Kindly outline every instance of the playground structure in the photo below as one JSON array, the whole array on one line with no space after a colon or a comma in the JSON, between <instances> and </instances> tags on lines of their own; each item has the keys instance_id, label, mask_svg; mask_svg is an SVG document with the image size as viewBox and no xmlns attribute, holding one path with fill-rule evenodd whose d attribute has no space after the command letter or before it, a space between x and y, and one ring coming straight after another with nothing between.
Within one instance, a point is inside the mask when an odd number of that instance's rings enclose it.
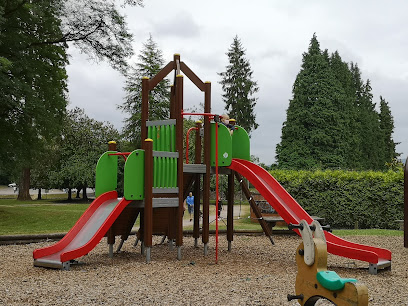
<instances>
[{"instance_id":1,"label":"playground structure","mask_svg":"<svg viewBox=\"0 0 408 306\"><path fill-rule=\"evenodd\" d=\"M297 249L296 256L296 261L298 270L295 287L296 295L292 295L288 294L288 302L296 298L301 305L309 306L314 304L322 298L329 300L338 306L347 305L358 305L363 306L368 305L368 290L366 286L360 283L355 279L347 279L341 278L336 272L327 270L327 251L326 238L322 227L318 221L314 221L309 225L304 219L297 225L289 225L290 230L297 228L303 240Z\"/></svg>"},{"instance_id":2,"label":"playground structure","mask_svg":"<svg viewBox=\"0 0 408 306\"><path fill-rule=\"evenodd\" d=\"M136 219L140 217L140 228L137 236L141 242L141 251L146 257L147 262L151 262L152 234L161 234L168 237L170 249L176 244L178 260L182 259L183 231L183 202L192 187L195 197L193 231L196 247L201 233L204 255L208 255L209 231L210 181L211 175L223 174L228 176L227 206L227 230L228 250L232 249L233 231L234 177L240 182L244 192L265 234L273 244L271 229L264 220L247 186L243 182L243 177L248 180L287 223L299 224L302 219L309 224L314 221L307 213L266 170L250 161L250 142L247 132L236 124L232 136L227 127L219 123L219 116L211 113L211 83L201 81L181 59L177 53L172 60L154 78L142 78L142 89L141 130L142 148L131 152L117 152L115 143L109 143L109 150L100 157L96 169L96 198L74 226L62 240L55 244L45 248L33 250L34 266L68 269L77 258L87 254L106 236L109 247L109 255L113 257L113 247L116 236L122 236L118 251L128 237ZM370 273L376 274L378 269L391 266L391 252L384 249L348 242L326 231L324 231L328 253L368 262ZM149 92L174 69L175 73L174 83L171 88L170 109L170 119L157 121L149 120ZM203 115L204 121L196 123L194 164L183 164L183 116ZM204 94L204 112L191 114L183 112L183 77L183 72ZM126 159L124 170L124 197L118 199L117 190L118 157ZM200 233L199 214L201 194L203 199L202 230ZM218 252L218 234L216 234L216 259ZM201 177L204 184L201 189ZM216 229L219 221L216 217Z\"/></svg>"}]
</instances>

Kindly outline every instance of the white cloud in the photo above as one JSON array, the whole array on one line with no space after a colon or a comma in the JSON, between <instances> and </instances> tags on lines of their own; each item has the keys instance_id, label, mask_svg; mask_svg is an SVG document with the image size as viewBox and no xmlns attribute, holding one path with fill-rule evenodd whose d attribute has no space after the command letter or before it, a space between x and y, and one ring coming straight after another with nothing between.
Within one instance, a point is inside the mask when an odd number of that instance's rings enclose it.
<instances>
[{"instance_id":1,"label":"white cloud","mask_svg":"<svg viewBox=\"0 0 408 306\"><path fill-rule=\"evenodd\" d=\"M259 127L253 134L251 141L252 153L259 156L264 163L274 162L276 144L280 141L282 123L285 119L293 83L301 65L302 55L307 50L312 34L316 33L322 49L328 48L331 53L337 49L344 60L357 62L365 78L372 80L374 100L379 102L379 95L383 95L390 105L395 121L395 140L401 142L397 150L408 155L408 112L405 105L405 99L408 95L408 39L408 29L406 15L408 3L401 0L389 2L364 0L360 1L345 0L336 2L323 0L301 1L290 0L282 1L261 0L253 2L228 0L199 2L186 0L180 1L150 0L145 2L145 8L128 8L126 12L129 27L134 36L133 46L137 55L150 33L163 51L166 61L171 61L174 53L180 53L183 61L204 81L212 81L212 111L222 113L224 109L217 72L223 71L227 62L226 53L236 34L241 39L254 72L254 77L260 88L256 110ZM109 120L118 127L122 127L123 114L115 107L122 102L124 79L106 64L97 65L87 62L82 55L72 52L71 64L68 68L71 106L84 107L89 115L99 120ZM189 107L203 101L203 94L186 80L184 106Z\"/></svg>"}]
</instances>

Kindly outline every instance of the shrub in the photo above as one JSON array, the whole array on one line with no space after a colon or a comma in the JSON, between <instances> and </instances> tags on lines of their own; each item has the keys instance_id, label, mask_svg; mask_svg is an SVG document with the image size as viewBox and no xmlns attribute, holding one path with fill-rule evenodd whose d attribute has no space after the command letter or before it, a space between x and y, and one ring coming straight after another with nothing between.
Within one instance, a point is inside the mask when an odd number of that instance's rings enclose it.
<instances>
[{"instance_id":1,"label":"shrub","mask_svg":"<svg viewBox=\"0 0 408 306\"><path fill-rule=\"evenodd\" d=\"M279 170L269 171L309 214L324 217L327 223L334 228L354 228L357 223L359 228L374 228L397 229L399 225L394 220L403 219L403 171L389 171L385 172L363 171L323 170L311 171Z\"/></svg>"}]
</instances>

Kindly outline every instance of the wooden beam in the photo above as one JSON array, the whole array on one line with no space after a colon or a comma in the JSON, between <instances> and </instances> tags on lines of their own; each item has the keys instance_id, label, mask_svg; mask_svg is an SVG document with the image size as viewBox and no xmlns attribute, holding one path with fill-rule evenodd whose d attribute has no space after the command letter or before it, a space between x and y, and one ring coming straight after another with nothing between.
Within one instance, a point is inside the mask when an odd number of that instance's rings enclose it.
<instances>
[{"instance_id":1,"label":"wooden beam","mask_svg":"<svg viewBox=\"0 0 408 306\"><path fill-rule=\"evenodd\" d=\"M149 106L149 78L147 77L143 77L142 80L142 95L141 116L141 146L143 149L145 144L144 142L147 137L147 133L146 122L148 120Z\"/></svg>"},{"instance_id":2,"label":"wooden beam","mask_svg":"<svg viewBox=\"0 0 408 306\"><path fill-rule=\"evenodd\" d=\"M183 62L180 63L181 71L200 89L203 93L205 90L205 84L190 68Z\"/></svg>"},{"instance_id":3,"label":"wooden beam","mask_svg":"<svg viewBox=\"0 0 408 306\"><path fill-rule=\"evenodd\" d=\"M155 88L160 81L162 81L174 68L175 70L175 62L173 61L171 61L160 71L150 80L149 85L149 90L151 90Z\"/></svg>"},{"instance_id":4,"label":"wooden beam","mask_svg":"<svg viewBox=\"0 0 408 306\"><path fill-rule=\"evenodd\" d=\"M179 154L179 157L177 161L177 182L179 189L179 206L177 211L177 215L176 244L178 247L182 246L183 240L183 214L184 210L183 183L183 124L183 118L182 114L183 104L183 75L176 75L176 95L175 99L176 103L176 142L176 150Z\"/></svg>"},{"instance_id":5,"label":"wooden beam","mask_svg":"<svg viewBox=\"0 0 408 306\"><path fill-rule=\"evenodd\" d=\"M210 120L208 116L204 116L204 163L206 167L206 172L204 176L203 183L203 216L202 239L203 244L207 244L209 240L209 211L210 189L210 178L211 174L210 155L210 148L211 144L210 133ZM211 83L206 81L205 86L205 90L204 113L211 113Z\"/></svg>"},{"instance_id":6,"label":"wooden beam","mask_svg":"<svg viewBox=\"0 0 408 306\"><path fill-rule=\"evenodd\" d=\"M243 191L246 197L260 224L266 236L270 238L272 244L274 244L272 237L272 231L263 218L261 213L247 185L244 183L243 178L239 173L235 172L235 175L237 179L240 183Z\"/></svg>"},{"instance_id":7,"label":"wooden beam","mask_svg":"<svg viewBox=\"0 0 408 306\"><path fill-rule=\"evenodd\" d=\"M145 247L152 247L153 215L153 211L152 200L153 196L152 192L153 186L153 157L152 153L153 147L153 140L149 139L144 140L145 156L145 193L144 216L144 243Z\"/></svg>"},{"instance_id":8,"label":"wooden beam","mask_svg":"<svg viewBox=\"0 0 408 306\"><path fill-rule=\"evenodd\" d=\"M194 210L193 231L193 237L197 239L199 238L200 232L199 224L200 212L201 192L200 185L200 181L201 175L199 174L194 174L195 179L194 184Z\"/></svg>"},{"instance_id":9,"label":"wooden beam","mask_svg":"<svg viewBox=\"0 0 408 306\"><path fill-rule=\"evenodd\" d=\"M227 212L227 240L230 242L234 241L233 240L233 220L234 200L234 170L233 173L228 175L228 185Z\"/></svg>"}]
</instances>

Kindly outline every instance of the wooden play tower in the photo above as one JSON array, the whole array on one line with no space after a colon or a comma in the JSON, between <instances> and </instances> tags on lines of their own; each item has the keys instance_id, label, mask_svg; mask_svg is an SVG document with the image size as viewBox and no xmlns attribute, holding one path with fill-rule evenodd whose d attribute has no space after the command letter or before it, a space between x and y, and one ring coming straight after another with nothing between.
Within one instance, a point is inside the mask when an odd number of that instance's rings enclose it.
<instances>
[{"instance_id":1,"label":"wooden play tower","mask_svg":"<svg viewBox=\"0 0 408 306\"><path fill-rule=\"evenodd\" d=\"M140 153L144 155L144 195L142 201L136 198L122 213L106 234L110 248L110 254L112 254L116 235L122 235L122 241L119 248L128 237L132 226L140 214L140 228L138 234L142 247L142 253L146 255L146 262L151 260L152 235L158 234L167 236L171 249L174 241L177 248L177 258L181 259L181 247L183 243L183 224L184 200L190 190L195 194L193 232L196 248L201 234L202 241L204 248L204 255L208 254L209 231L210 219L209 213L210 201L210 177L216 173L228 175L227 208L227 231L228 249L231 250L233 234L234 176L242 183L243 179L239 174L223 166L221 160L218 168L214 166L214 121L219 116L211 114L211 83L202 81L180 58L180 54L175 54L173 61L169 62L158 74L151 79L144 77L142 83L141 133L142 149ZM154 121L149 120L149 93L173 70L175 74L174 83L171 87L170 110L170 119ZM183 117L187 115L198 115L204 118L204 122L198 121L196 123L194 163L187 164L183 163ZM204 95L204 108L203 113L183 113L183 86L184 78L181 73L188 77ZM266 235L272 240L271 231L263 219L246 185L242 184L243 190L256 214ZM131 200L138 191L126 186L127 182L136 182L136 178L129 179L125 177L125 198ZM202 230L200 230L200 212L202 198ZM249 138L247 143L248 151L245 158L249 159ZM248 138L245 131L240 133ZM110 153L121 155L130 153ZM116 152L116 147L110 149Z\"/></svg>"}]
</instances>

